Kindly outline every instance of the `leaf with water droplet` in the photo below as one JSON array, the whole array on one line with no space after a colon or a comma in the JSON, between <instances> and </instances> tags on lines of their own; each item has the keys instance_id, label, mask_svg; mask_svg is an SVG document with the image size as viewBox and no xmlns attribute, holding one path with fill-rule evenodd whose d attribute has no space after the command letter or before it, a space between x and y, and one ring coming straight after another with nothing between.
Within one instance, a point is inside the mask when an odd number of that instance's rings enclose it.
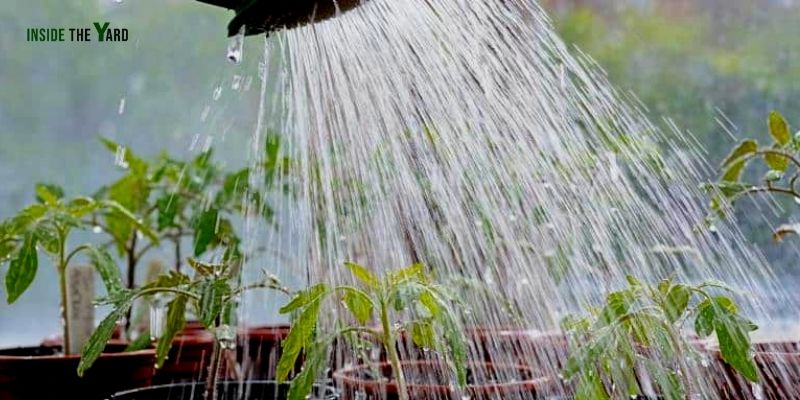
<instances>
[{"instance_id":1,"label":"leaf with water droplet","mask_svg":"<svg viewBox=\"0 0 800 400\"><path fill-rule=\"evenodd\" d=\"M725 159L722 164L722 167L727 167L745 157L758 151L758 143L754 140L745 140L732 150L732 151Z\"/></svg>"},{"instance_id":2,"label":"leaf with water droplet","mask_svg":"<svg viewBox=\"0 0 800 400\"><path fill-rule=\"evenodd\" d=\"M167 312L166 325L164 329L164 333L158 340L156 351L156 367L161 368L172 346L172 343L177 334L183 330L186 322L185 318L186 308L188 298L183 295L177 295L167 306Z\"/></svg>"},{"instance_id":3,"label":"leaf with water droplet","mask_svg":"<svg viewBox=\"0 0 800 400\"><path fill-rule=\"evenodd\" d=\"M345 262L344 264L351 272L357 279L366 285L370 288L377 288L380 283L377 277L370 271L367 268L352 262Z\"/></svg>"},{"instance_id":4,"label":"leaf with water droplet","mask_svg":"<svg viewBox=\"0 0 800 400\"><path fill-rule=\"evenodd\" d=\"M130 307L131 302L127 301L121 306L112 311L100 324L95 330L85 344L81 352L81 358L77 370L77 374L82 377L86 371L91 367L102 352L111 338L119 320L124 318L125 314Z\"/></svg>"}]
</instances>

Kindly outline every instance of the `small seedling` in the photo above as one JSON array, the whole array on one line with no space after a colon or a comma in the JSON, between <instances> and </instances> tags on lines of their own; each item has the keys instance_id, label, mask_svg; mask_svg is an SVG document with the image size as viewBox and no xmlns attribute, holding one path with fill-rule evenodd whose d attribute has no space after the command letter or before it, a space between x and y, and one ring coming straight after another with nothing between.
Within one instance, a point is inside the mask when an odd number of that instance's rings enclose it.
<instances>
[{"instance_id":1,"label":"small seedling","mask_svg":"<svg viewBox=\"0 0 800 400\"><path fill-rule=\"evenodd\" d=\"M710 223L719 218L725 218L730 207L743 198L762 193L767 193L790 197L796 202L800 202L800 190L798 186L800 175L800 132L792 135L789 125L782 115L773 111L769 116L767 125L773 142L765 146L760 145L755 139L748 139L741 142L735 147L722 163L722 175L717 182L704 185L712 194L710 207L712 212L708 218ZM755 168L758 159L762 160L768 170L758 182L751 182L744 179L746 170ZM787 234L800 234L800 224L787 224L778 228L773 235L776 240L782 240Z\"/></svg>"},{"instance_id":2,"label":"small seedling","mask_svg":"<svg viewBox=\"0 0 800 400\"><path fill-rule=\"evenodd\" d=\"M690 387L689 379L696 374L688 370L687 359L697 355L693 346L681 336L682 327L694 318L694 329L698 336L705 337L716 334L723 360L747 380L757 383L759 374L751 352L749 333L757 328L753 323L740 315L736 303L729 296L713 294L714 290L728 292L728 288L717 283L709 282L694 286L678 283L668 278L653 286L645 284L632 277L628 277L628 288L608 294L603 308L593 309L590 316L582 318L568 317L564 322L565 329L569 331L573 352L564 371L565 378L576 383L576 400L595 400L647 394L640 385L642 375L649 377L658 396L667 399L684 399Z\"/></svg>"},{"instance_id":3,"label":"small seedling","mask_svg":"<svg viewBox=\"0 0 800 400\"><path fill-rule=\"evenodd\" d=\"M97 191L94 197L118 202L137 215L143 225L158 236L159 242L142 243L139 230L115 213L92 219L92 223L112 239L109 245L114 247L126 265L126 288L134 289L137 266L151 250L159 248L159 243L168 244L174 253L174 269L180 272L186 260L186 253L194 257L201 257L217 249L224 249L223 262L241 257L240 238L234 227L234 220L243 215L256 214L264 216L267 222L272 222L273 212L264 195L280 183L280 177L290 169L290 160L282 155L280 137L271 133L266 139L262 160L248 168L227 172L213 157L213 149L207 149L193 159L181 160L164 153L152 159L145 159L126 147L106 138L101 139L104 146L116 156L116 163L124 173L120 178ZM192 248L186 249L183 242L192 239ZM131 324L131 317L126 315L126 325Z\"/></svg>"},{"instance_id":4,"label":"small seedling","mask_svg":"<svg viewBox=\"0 0 800 400\"><path fill-rule=\"evenodd\" d=\"M64 191L59 186L40 184L36 186L37 202L23 209L15 216L0 223L0 264L8 262L9 266L5 280L8 304L14 303L29 287L35 278L39 263L39 253L47 254L52 260L58 272L63 331L64 353L68 355L73 354L70 344L69 308L67 304L67 269L74 258L80 254L86 255L101 277L110 296L115 296L123 290L117 266L111 256L103 247L87 244L71 247L69 241L74 230L86 230L90 232L93 228L92 219L112 216L132 226L153 242L158 242L156 235L150 230L127 208L115 201L80 197L69 200L64 199Z\"/></svg>"},{"instance_id":5,"label":"small seedling","mask_svg":"<svg viewBox=\"0 0 800 400\"><path fill-rule=\"evenodd\" d=\"M265 273L263 280L246 286L237 285L239 273L229 264L211 264L189 259L188 264L194 271L193 278L181 272L173 271L161 276L151 283L136 289L120 289L98 303L113 305L113 310L99 325L84 347L77 374L82 375L94 363L111 337L118 322L128 311L136 299L146 296L161 296L167 300L165 326L151 327L151 332L157 336L156 353L156 366L161 367L166 359L174 339L185 327L187 310L191 309L206 329L215 334L215 344L210 363L205 399L216 399L216 385L222 361L230 350L235 349L236 343L235 329L232 325L233 308L240 297L246 291L260 289L276 290L289 295L290 291L281 285L280 281L272 275Z\"/></svg>"},{"instance_id":6,"label":"small seedling","mask_svg":"<svg viewBox=\"0 0 800 400\"><path fill-rule=\"evenodd\" d=\"M376 341L385 348L396 379L400 400L409 400L409 395L398 352L395 344L402 331L409 332L415 344L423 348L435 349L444 355L460 386L466 386L466 369L467 345L453 308L454 301L441 286L434 284L421 263L378 277L365 267L352 263L344 263L360 284L356 286L318 284L298 293L290 302L281 309L281 313L296 315L289 335L284 343L283 352L277 368L278 381L284 381L294 369L295 364L302 351L305 355L303 369L292 381L289 396L289 400L301 400L306 398L317 376L326 364L330 346L335 339L354 334L366 336ZM352 323L342 323L332 332L324 332L319 328L320 308L326 298L333 298L342 302L352 316ZM413 316L403 323L395 324L399 317L395 312ZM379 323L379 329L371 324L376 317Z\"/></svg>"}]
</instances>

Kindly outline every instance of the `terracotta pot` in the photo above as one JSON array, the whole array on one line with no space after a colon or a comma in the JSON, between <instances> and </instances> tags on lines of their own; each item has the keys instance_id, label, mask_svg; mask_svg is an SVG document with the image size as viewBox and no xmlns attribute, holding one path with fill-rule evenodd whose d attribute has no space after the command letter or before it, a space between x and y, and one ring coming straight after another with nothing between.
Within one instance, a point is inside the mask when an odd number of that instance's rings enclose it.
<instances>
[{"instance_id":1,"label":"terracotta pot","mask_svg":"<svg viewBox=\"0 0 800 400\"><path fill-rule=\"evenodd\" d=\"M719 350L714 350L713 354L715 362L712 369L714 383L722 399L726 400L753 399L800 400L800 342L776 342L772 343L754 343L754 358L759 370L761 381L755 385L740 377L737 372L723 361Z\"/></svg>"},{"instance_id":2,"label":"terracotta pot","mask_svg":"<svg viewBox=\"0 0 800 400\"><path fill-rule=\"evenodd\" d=\"M264 399L275 400L283 400L287 398L289 384L278 384L272 381L232 381L220 383L218 387L219 400L260 400ZM118 393L112 396L109 400L204 400L205 383L181 383L177 384L164 385ZM333 388L327 387L316 387L309 400L334 400L338 398Z\"/></svg>"},{"instance_id":3,"label":"terracotta pot","mask_svg":"<svg viewBox=\"0 0 800 400\"><path fill-rule=\"evenodd\" d=\"M149 386L153 378L155 359L154 350L146 350L124 353L124 346L111 344L81 379L76 372L80 359L79 355L66 356L60 355L61 346L45 346L0 350L0 400L35 400L68 398L92 400L100 400L117 391Z\"/></svg>"},{"instance_id":4,"label":"terracotta pot","mask_svg":"<svg viewBox=\"0 0 800 400\"><path fill-rule=\"evenodd\" d=\"M499 365L488 363L472 363L468 365L468 387L462 391L451 385L449 367L442 363L434 361L410 361L401 363L406 378L409 397L415 400L459 400L468 396L471 400L494 399L512 400L536 398L538 389L548 384L549 378L537 377L531 368L518 365ZM360 365L335 371L333 375L335 381L342 392L342 399L347 400L363 399L370 400L394 400L399 398L398 389L390 363L381 363L376 366Z\"/></svg>"},{"instance_id":5,"label":"terracotta pot","mask_svg":"<svg viewBox=\"0 0 800 400\"><path fill-rule=\"evenodd\" d=\"M276 376L276 370L277 364L282 354L282 343L288 335L290 330L290 325L269 326L254 327L241 330L238 335L238 340L237 359L241 363L244 379L253 380L274 380ZM297 370L298 372L303 363L298 359Z\"/></svg>"},{"instance_id":6,"label":"terracotta pot","mask_svg":"<svg viewBox=\"0 0 800 400\"><path fill-rule=\"evenodd\" d=\"M569 344L566 336L559 332L543 332L531 330L475 328L468 331L468 335L473 353L482 356L484 361L492 363L525 365L539 371L546 371L550 374L556 375L564 366L568 358L569 350Z\"/></svg>"},{"instance_id":7,"label":"terracotta pot","mask_svg":"<svg viewBox=\"0 0 800 400\"><path fill-rule=\"evenodd\" d=\"M188 382L201 381L205 379L213 350L214 342L214 336L209 332L189 327L174 339L166 360L163 366L157 370L153 381L157 384L162 384L178 382Z\"/></svg>"}]
</instances>

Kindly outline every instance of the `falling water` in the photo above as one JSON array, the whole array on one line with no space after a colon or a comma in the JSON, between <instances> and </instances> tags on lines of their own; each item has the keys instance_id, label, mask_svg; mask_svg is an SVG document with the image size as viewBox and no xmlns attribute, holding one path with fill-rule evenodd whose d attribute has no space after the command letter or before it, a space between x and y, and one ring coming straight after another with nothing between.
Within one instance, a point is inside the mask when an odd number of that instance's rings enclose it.
<instances>
[{"instance_id":1,"label":"falling water","mask_svg":"<svg viewBox=\"0 0 800 400\"><path fill-rule=\"evenodd\" d=\"M288 182L298 185L298 194L284 198L274 211L290 216L294 230L289 234L272 233L248 240L263 241L287 254L279 272L307 276L310 282L354 282L341 263L350 259L380 272L422 261L453 287L459 282L476 282L480 289L458 293L471 308L462 322L465 327L516 327L535 335L558 330L561 318L598 302L600 296L623 285L626 274L651 282L669 276L691 282L715 278L739 290L746 314L768 325L779 310L796 314L796 308L759 253L751 248L733 224L703 225L707 197L697 186L711 168L690 133L656 128L632 99L614 90L599 67L578 50L572 51L557 37L547 16L534 1L372 0L356 10L329 21L278 34L267 43L275 53L286 54L281 72L274 79L283 89L281 98L264 102L265 77L262 72L262 108L279 108L284 112L286 151L297 162ZM537 374L558 376L564 354L540 354ZM491 354L495 362L515 364L511 352ZM328 324L346 316L337 305L331 304ZM254 143L259 143L264 130L261 113ZM517 317L503 306L509 303L521 313Z\"/></svg>"}]
</instances>

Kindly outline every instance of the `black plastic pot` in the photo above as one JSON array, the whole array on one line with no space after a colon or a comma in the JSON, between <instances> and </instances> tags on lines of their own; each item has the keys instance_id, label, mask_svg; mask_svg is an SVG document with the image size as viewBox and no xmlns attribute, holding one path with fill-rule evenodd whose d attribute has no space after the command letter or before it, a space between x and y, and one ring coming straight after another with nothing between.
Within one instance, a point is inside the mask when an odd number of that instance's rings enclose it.
<instances>
[{"instance_id":1,"label":"black plastic pot","mask_svg":"<svg viewBox=\"0 0 800 400\"><path fill-rule=\"evenodd\" d=\"M274 381L229 381L218 384L218 400L286 400L289 387L289 383L278 384ZM118 393L112 396L107 400L204 400L205 383L180 383L174 384L157 386ZM325 387L317 386L308 400L337 400L338 396L332 387Z\"/></svg>"}]
</instances>

